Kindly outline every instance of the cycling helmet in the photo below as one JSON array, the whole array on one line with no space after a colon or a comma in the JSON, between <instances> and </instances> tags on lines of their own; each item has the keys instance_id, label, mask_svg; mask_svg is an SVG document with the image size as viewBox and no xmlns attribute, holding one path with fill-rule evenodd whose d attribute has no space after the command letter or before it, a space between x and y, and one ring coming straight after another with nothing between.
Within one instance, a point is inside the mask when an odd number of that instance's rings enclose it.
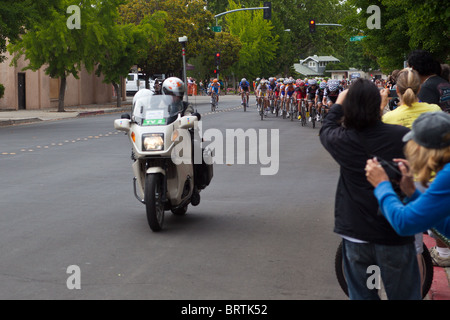
<instances>
[{"instance_id":1,"label":"cycling helmet","mask_svg":"<svg viewBox=\"0 0 450 320\"><path fill-rule=\"evenodd\" d=\"M323 90L324 89L327 87L327 83L323 81L322 81L319 86L319 88Z\"/></svg>"},{"instance_id":2,"label":"cycling helmet","mask_svg":"<svg viewBox=\"0 0 450 320\"><path fill-rule=\"evenodd\" d=\"M273 83L274 82L274 78L272 77L270 77L269 80L269 82Z\"/></svg>"},{"instance_id":3,"label":"cycling helmet","mask_svg":"<svg viewBox=\"0 0 450 320\"><path fill-rule=\"evenodd\" d=\"M330 91L336 91L338 89L339 83L340 82L330 81L328 85L329 92Z\"/></svg>"},{"instance_id":4,"label":"cycling helmet","mask_svg":"<svg viewBox=\"0 0 450 320\"><path fill-rule=\"evenodd\" d=\"M310 79L312 80L308 80L310 81L308 82L310 86L312 86L317 85L317 81L313 79Z\"/></svg>"},{"instance_id":5,"label":"cycling helmet","mask_svg":"<svg viewBox=\"0 0 450 320\"><path fill-rule=\"evenodd\" d=\"M163 83L162 88L162 92L166 95L171 95L181 97L183 97L185 92L185 86L182 80L176 77L171 77L166 79Z\"/></svg>"},{"instance_id":6,"label":"cycling helmet","mask_svg":"<svg viewBox=\"0 0 450 320\"><path fill-rule=\"evenodd\" d=\"M218 81L218 79L213 79L213 83L217 83Z\"/></svg>"},{"instance_id":7,"label":"cycling helmet","mask_svg":"<svg viewBox=\"0 0 450 320\"><path fill-rule=\"evenodd\" d=\"M305 82L304 81L300 81L299 85L300 87L304 87L305 86Z\"/></svg>"},{"instance_id":8,"label":"cycling helmet","mask_svg":"<svg viewBox=\"0 0 450 320\"><path fill-rule=\"evenodd\" d=\"M247 81L246 78L242 78L241 82L243 82Z\"/></svg>"}]
</instances>

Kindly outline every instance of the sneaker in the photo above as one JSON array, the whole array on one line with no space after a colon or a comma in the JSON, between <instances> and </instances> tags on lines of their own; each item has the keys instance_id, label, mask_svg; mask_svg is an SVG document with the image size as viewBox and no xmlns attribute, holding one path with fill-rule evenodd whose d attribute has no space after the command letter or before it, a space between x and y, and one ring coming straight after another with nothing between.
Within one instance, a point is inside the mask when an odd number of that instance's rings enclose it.
<instances>
[{"instance_id":1,"label":"sneaker","mask_svg":"<svg viewBox=\"0 0 450 320\"><path fill-rule=\"evenodd\" d=\"M433 264L433 265L441 267L450 267L450 257L444 258L440 256L436 248L437 247L432 247L429 251L430 253Z\"/></svg>"},{"instance_id":2,"label":"sneaker","mask_svg":"<svg viewBox=\"0 0 450 320\"><path fill-rule=\"evenodd\" d=\"M308 121L311 122L311 117L310 118L309 116Z\"/></svg>"}]
</instances>

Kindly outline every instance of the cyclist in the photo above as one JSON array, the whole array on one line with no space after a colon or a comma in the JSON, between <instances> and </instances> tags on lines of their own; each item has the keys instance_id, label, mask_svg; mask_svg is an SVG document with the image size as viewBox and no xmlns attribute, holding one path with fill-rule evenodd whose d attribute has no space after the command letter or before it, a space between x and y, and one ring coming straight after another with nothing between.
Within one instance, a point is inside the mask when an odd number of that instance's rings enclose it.
<instances>
[{"instance_id":1,"label":"cyclist","mask_svg":"<svg viewBox=\"0 0 450 320\"><path fill-rule=\"evenodd\" d=\"M327 86L327 84L325 81L321 81L319 85L319 87L316 92L315 104L316 104L318 112L317 117L317 121L320 121L321 119L321 114L322 108L324 104L324 93Z\"/></svg>"},{"instance_id":2,"label":"cyclist","mask_svg":"<svg viewBox=\"0 0 450 320\"><path fill-rule=\"evenodd\" d=\"M326 100L326 102L325 111L328 112L328 110L332 105L336 103L337 98L342 90L340 86L338 81L334 80L329 80L328 85L324 92L324 100Z\"/></svg>"},{"instance_id":3,"label":"cyclist","mask_svg":"<svg viewBox=\"0 0 450 320\"><path fill-rule=\"evenodd\" d=\"M298 113L299 114L298 119L301 120L301 107L302 101L306 101L306 87L304 81L300 80L302 79L297 79L296 82L296 89L295 87L296 93L296 99L297 103Z\"/></svg>"},{"instance_id":4,"label":"cyclist","mask_svg":"<svg viewBox=\"0 0 450 320\"><path fill-rule=\"evenodd\" d=\"M295 91L294 80L290 78L286 82L285 93L286 91L285 99L288 100L293 96ZM290 108L290 106L288 103L287 105L286 111L289 115ZM292 112L294 108L292 105Z\"/></svg>"},{"instance_id":5,"label":"cyclist","mask_svg":"<svg viewBox=\"0 0 450 320\"><path fill-rule=\"evenodd\" d=\"M307 111L310 115L311 110L316 98L317 88L317 82L315 79L311 79L308 83L309 85L306 91L308 102L308 107ZM309 115L308 121L311 121L311 117Z\"/></svg>"},{"instance_id":6,"label":"cyclist","mask_svg":"<svg viewBox=\"0 0 450 320\"><path fill-rule=\"evenodd\" d=\"M261 79L259 86L257 88L258 96L258 100L260 103L260 105L263 109L266 116L267 114L267 110L266 112L267 104L267 96L269 89L269 87L265 79Z\"/></svg>"},{"instance_id":7,"label":"cyclist","mask_svg":"<svg viewBox=\"0 0 450 320\"><path fill-rule=\"evenodd\" d=\"M268 95L269 97L269 101L273 99L274 102L273 106L275 103L275 91L277 86L276 79L277 78L271 77L270 76L268 85L269 87L269 91ZM270 106L270 101L269 103L269 108Z\"/></svg>"},{"instance_id":8,"label":"cyclist","mask_svg":"<svg viewBox=\"0 0 450 320\"><path fill-rule=\"evenodd\" d=\"M219 102L220 86L220 82L219 84L218 79L213 79L208 88L208 93L210 94L214 94L216 99L217 103Z\"/></svg>"},{"instance_id":9,"label":"cyclist","mask_svg":"<svg viewBox=\"0 0 450 320\"><path fill-rule=\"evenodd\" d=\"M243 106L244 102L244 94L246 95L247 103L247 105L248 107L249 99L250 83L245 79L247 78L242 78L240 83L239 84L239 91L241 95L242 103Z\"/></svg>"}]
</instances>

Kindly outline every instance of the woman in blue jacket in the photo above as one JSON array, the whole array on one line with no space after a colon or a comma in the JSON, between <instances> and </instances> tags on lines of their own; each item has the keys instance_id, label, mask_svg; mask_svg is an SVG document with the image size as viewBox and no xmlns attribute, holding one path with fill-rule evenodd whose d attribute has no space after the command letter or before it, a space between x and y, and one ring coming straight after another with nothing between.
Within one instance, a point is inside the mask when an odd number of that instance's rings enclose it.
<instances>
[{"instance_id":1,"label":"woman in blue jacket","mask_svg":"<svg viewBox=\"0 0 450 320\"><path fill-rule=\"evenodd\" d=\"M434 112L421 114L413 124L412 130L402 138L407 143L405 147L405 155L408 160L400 159L394 159L398 164L403 176L400 185L403 192L407 195L406 204L401 201L393 190L385 171L376 159L369 159L365 168L367 179L375 188L374 193L379 203L382 212L394 229L399 235L406 236L421 232L434 228L448 238L450 237L450 114L442 112ZM429 188L423 193L415 188L411 172L414 173L416 179Z\"/></svg>"}]
</instances>

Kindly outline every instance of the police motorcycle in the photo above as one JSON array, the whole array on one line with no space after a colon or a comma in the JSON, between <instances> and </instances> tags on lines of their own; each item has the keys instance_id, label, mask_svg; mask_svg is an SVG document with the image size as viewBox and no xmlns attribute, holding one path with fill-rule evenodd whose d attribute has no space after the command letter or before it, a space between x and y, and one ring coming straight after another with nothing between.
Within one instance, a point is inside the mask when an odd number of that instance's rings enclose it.
<instances>
[{"instance_id":1,"label":"police motorcycle","mask_svg":"<svg viewBox=\"0 0 450 320\"><path fill-rule=\"evenodd\" d=\"M185 215L189 204L196 207L200 202L200 191L208 186L213 176L212 155L208 149L202 149L199 137L194 130L194 126L200 119L200 114L194 113L191 105L182 101L185 91L184 83L180 79L173 77L165 80L162 86L162 95L154 95L149 89L142 89L133 97L132 115L123 114L121 118L114 121L115 130L123 131L127 134L132 145L133 174L134 196L145 206L148 223L152 231L157 232L163 228L165 211L171 210L174 215ZM194 150L201 152L200 156L194 158Z\"/></svg>"}]
</instances>

